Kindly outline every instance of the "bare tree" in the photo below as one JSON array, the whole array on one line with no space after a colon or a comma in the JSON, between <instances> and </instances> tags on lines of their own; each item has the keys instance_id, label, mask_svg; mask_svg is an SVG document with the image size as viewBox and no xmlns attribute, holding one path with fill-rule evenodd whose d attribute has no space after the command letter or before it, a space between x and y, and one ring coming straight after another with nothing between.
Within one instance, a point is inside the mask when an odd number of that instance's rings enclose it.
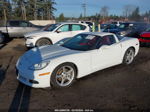
<instances>
[{"instance_id":1,"label":"bare tree","mask_svg":"<svg viewBox=\"0 0 150 112\"><path fill-rule=\"evenodd\" d=\"M104 20L107 16L108 17L109 12L108 9L110 9L106 6L103 6L100 11L100 14L103 18Z\"/></svg>"},{"instance_id":2,"label":"bare tree","mask_svg":"<svg viewBox=\"0 0 150 112\"><path fill-rule=\"evenodd\" d=\"M126 18L128 18L136 8L134 5L125 5L123 9L123 16Z\"/></svg>"},{"instance_id":3,"label":"bare tree","mask_svg":"<svg viewBox=\"0 0 150 112\"><path fill-rule=\"evenodd\" d=\"M21 7L23 20L26 20L27 18L26 12L26 8L24 2L22 2Z\"/></svg>"}]
</instances>

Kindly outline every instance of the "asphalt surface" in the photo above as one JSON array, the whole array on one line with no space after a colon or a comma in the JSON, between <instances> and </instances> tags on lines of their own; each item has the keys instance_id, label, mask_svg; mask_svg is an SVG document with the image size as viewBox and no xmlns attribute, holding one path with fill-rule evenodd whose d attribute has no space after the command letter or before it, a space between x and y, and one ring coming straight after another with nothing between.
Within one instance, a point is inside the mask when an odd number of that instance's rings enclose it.
<instances>
[{"instance_id":1,"label":"asphalt surface","mask_svg":"<svg viewBox=\"0 0 150 112\"><path fill-rule=\"evenodd\" d=\"M80 109L73 112L82 112L83 110L87 112L104 112L102 111L110 112L108 111L119 112L132 111L139 112L150 112L150 48L141 48L139 53L132 64L127 66L123 65L120 65L103 70L92 74L86 77L80 79L75 82L71 87L63 89L51 89L53 88L37 89L31 88L20 83L16 80L15 66L17 59L27 50L24 44L24 39L14 39L6 45L0 49L0 112L4 111L13 112L30 112L34 111L41 112L45 112L49 111L50 112L57 111L63 109ZM92 110L96 108L98 110ZM62 112L68 112L66 110ZM87 111L84 109L89 109ZM70 110L68 111L74 111Z\"/></svg>"}]
</instances>

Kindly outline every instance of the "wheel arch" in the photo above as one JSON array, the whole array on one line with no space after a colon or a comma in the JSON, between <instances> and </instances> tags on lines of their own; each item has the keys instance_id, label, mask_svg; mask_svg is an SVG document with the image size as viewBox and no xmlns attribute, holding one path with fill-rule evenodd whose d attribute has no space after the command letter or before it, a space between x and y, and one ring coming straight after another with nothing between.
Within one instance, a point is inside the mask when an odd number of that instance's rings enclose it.
<instances>
[{"instance_id":1,"label":"wheel arch","mask_svg":"<svg viewBox=\"0 0 150 112\"><path fill-rule=\"evenodd\" d=\"M134 57L135 57L136 49L134 46L131 46L127 48L124 53L122 59L122 63L124 63L124 61L126 53L129 49L133 49L134 53Z\"/></svg>"},{"instance_id":2,"label":"wheel arch","mask_svg":"<svg viewBox=\"0 0 150 112\"><path fill-rule=\"evenodd\" d=\"M133 49L135 53L136 51L136 50L134 46L131 46L125 50L127 51L129 49Z\"/></svg>"},{"instance_id":3,"label":"wheel arch","mask_svg":"<svg viewBox=\"0 0 150 112\"><path fill-rule=\"evenodd\" d=\"M71 62L65 62L60 64L59 64L54 68L50 77L50 85L53 86L54 86L52 83L52 76L54 72L55 74L55 70L60 66L67 64L71 64L75 67L76 73L75 79L77 79L78 73L78 69L75 63Z\"/></svg>"},{"instance_id":4,"label":"wheel arch","mask_svg":"<svg viewBox=\"0 0 150 112\"><path fill-rule=\"evenodd\" d=\"M66 64L71 64L75 67L77 75L78 75L78 69L77 65L73 62L65 62L63 63L62 63L55 67L56 68L59 66ZM53 71L54 73L54 70Z\"/></svg>"},{"instance_id":5,"label":"wheel arch","mask_svg":"<svg viewBox=\"0 0 150 112\"><path fill-rule=\"evenodd\" d=\"M123 60L125 55L128 49L133 49L135 53L136 51L136 50L134 46L129 46L131 47L126 48L122 56L124 56L122 58L122 62Z\"/></svg>"},{"instance_id":6,"label":"wheel arch","mask_svg":"<svg viewBox=\"0 0 150 112\"><path fill-rule=\"evenodd\" d=\"M43 39L47 39L48 40L53 44L52 40L50 38L46 37L42 37L36 40L38 41L35 42L35 46L36 46L39 40Z\"/></svg>"},{"instance_id":7,"label":"wheel arch","mask_svg":"<svg viewBox=\"0 0 150 112\"><path fill-rule=\"evenodd\" d=\"M72 62L65 62L63 63L62 63L56 66L54 70L51 72L53 73L57 67L58 67L65 64L71 64L75 67L76 73L76 79L78 75L79 70L78 72L78 68L76 64Z\"/></svg>"}]
</instances>

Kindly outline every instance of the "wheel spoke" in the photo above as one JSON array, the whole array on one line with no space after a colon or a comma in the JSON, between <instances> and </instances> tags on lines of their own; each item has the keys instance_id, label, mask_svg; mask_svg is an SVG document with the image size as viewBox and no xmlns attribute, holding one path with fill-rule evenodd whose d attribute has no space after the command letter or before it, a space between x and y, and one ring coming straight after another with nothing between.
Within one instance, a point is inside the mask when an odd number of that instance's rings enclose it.
<instances>
[{"instance_id":1,"label":"wheel spoke","mask_svg":"<svg viewBox=\"0 0 150 112\"><path fill-rule=\"evenodd\" d=\"M67 80L70 80L68 81L72 80L72 76L70 74L68 77L67 75Z\"/></svg>"},{"instance_id":2,"label":"wheel spoke","mask_svg":"<svg viewBox=\"0 0 150 112\"><path fill-rule=\"evenodd\" d=\"M71 70L67 71L67 75L70 75L73 71L73 69L69 69Z\"/></svg>"},{"instance_id":3,"label":"wheel spoke","mask_svg":"<svg viewBox=\"0 0 150 112\"><path fill-rule=\"evenodd\" d=\"M58 85L63 87L68 85L73 81L75 74L73 73L75 73L73 68L70 66L63 66L58 70L58 74L56 76L56 80Z\"/></svg>"},{"instance_id":4,"label":"wheel spoke","mask_svg":"<svg viewBox=\"0 0 150 112\"><path fill-rule=\"evenodd\" d=\"M130 49L127 53L126 60L127 63L131 63L133 59L134 55L134 52L131 50Z\"/></svg>"},{"instance_id":5,"label":"wheel spoke","mask_svg":"<svg viewBox=\"0 0 150 112\"><path fill-rule=\"evenodd\" d=\"M60 85L63 86L65 81L65 80L66 79L62 78Z\"/></svg>"},{"instance_id":6,"label":"wheel spoke","mask_svg":"<svg viewBox=\"0 0 150 112\"><path fill-rule=\"evenodd\" d=\"M66 68L65 67L61 68L63 69L63 73L67 72L66 71Z\"/></svg>"}]
</instances>

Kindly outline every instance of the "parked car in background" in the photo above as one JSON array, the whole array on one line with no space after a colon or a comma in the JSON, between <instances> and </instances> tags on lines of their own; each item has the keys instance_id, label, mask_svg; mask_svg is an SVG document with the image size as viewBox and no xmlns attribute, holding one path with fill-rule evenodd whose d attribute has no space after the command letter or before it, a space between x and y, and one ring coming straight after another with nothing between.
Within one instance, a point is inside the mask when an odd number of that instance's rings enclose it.
<instances>
[{"instance_id":1,"label":"parked car in background","mask_svg":"<svg viewBox=\"0 0 150 112\"><path fill-rule=\"evenodd\" d=\"M92 31L93 23L94 22L88 21L79 21L79 23L87 24L91 29Z\"/></svg>"},{"instance_id":2,"label":"parked car in background","mask_svg":"<svg viewBox=\"0 0 150 112\"><path fill-rule=\"evenodd\" d=\"M76 35L77 34L84 32L88 32L90 31L90 27L86 24L78 23L60 23L56 24L50 25L50 27L48 27L44 30L42 32L42 30L37 32L29 33L25 34L24 36L26 40L26 46L29 47L41 46L46 45L50 45L55 43L60 40L64 38L72 37Z\"/></svg>"},{"instance_id":3,"label":"parked car in background","mask_svg":"<svg viewBox=\"0 0 150 112\"><path fill-rule=\"evenodd\" d=\"M110 25L112 26L105 29L104 30L103 32L108 32L118 34L118 35L125 36L128 31L134 26L134 23L130 22L126 23L120 23L120 25L118 26L114 24Z\"/></svg>"},{"instance_id":4,"label":"parked car in background","mask_svg":"<svg viewBox=\"0 0 150 112\"><path fill-rule=\"evenodd\" d=\"M32 87L39 88L43 88L53 86L51 87L61 88L70 86L75 80L75 79L80 78L97 71L116 65L123 63L128 65L132 63L134 58L137 54L139 50L139 43L138 39L134 38L121 37L111 33L104 33L96 32L98 33L92 32L89 32L85 33L81 33L66 41L62 44L60 45L50 45L38 47L32 49L28 51L22 56L18 59L16 66L18 75L17 78L20 82Z\"/></svg>"},{"instance_id":5,"label":"parked car in background","mask_svg":"<svg viewBox=\"0 0 150 112\"><path fill-rule=\"evenodd\" d=\"M139 38L138 38L140 42L140 45L143 46L150 46L150 29L148 29L148 30L140 34Z\"/></svg>"},{"instance_id":6,"label":"parked car in background","mask_svg":"<svg viewBox=\"0 0 150 112\"><path fill-rule=\"evenodd\" d=\"M46 30L51 26L55 24L48 24L41 29L39 29L43 31Z\"/></svg>"},{"instance_id":7,"label":"parked car in background","mask_svg":"<svg viewBox=\"0 0 150 112\"><path fill-rule=\"evenodd\" d=\"M104 29L105 29L110 25L108 24L101 24L100 26L102 32Z\"/></svg>"},{"instance_id":8,"label":"parked car in background","mask_svg":"<svg viewBox=\"0 0 150 112\"><path fill-rule=\"evenodd\" d=\"M123 22L118 21L115 21L111 23L116 25L117 26L121 26L119 25Z\"/></svg>"},{"instance_id":9,"label":"parked car in background","mask_svg":"<svg viewBox=\"0 0 150 112\"><path fill-rule=\"evenodd\" d=\"M38 26L31 23L27 21L17 20L10 20L8 21L4 22L6 21L1 21L0 24L0 30L5 36L9 36L10 38L19 37L23 37L24 34L28 32L30 32L41 29L42 28L44 27L42 26Z\"/></svg>"},{"instance_id":10,"label":"parked car in background","mask_svg":"<svg viewBox=\"0 0 150 112\"><path fill-rule=\"evenodd\" d=\"M103 32L107 32L114 33L118 32L118 26L114 24L107 24L104 28Z\"/></svg>"},{"instance_id":11,"label":"parked car in background","mask_svg":"<svg viewBox=\"0 0 150 112\"><path fill-rule=\"evenodd\" d=\"M108 24L100 24L100 31L103 32L105 28L106 30L107 26L109 26L109 24ZM98 32L99 31L98 26L97 24L95 27L95 32Z\"/></svg>"},{"instance_id":12,"label":"parked car in background","mask_svg":"<svg viewBox=\"0 0 150 112\"><path fill-rule=\"evenodd\" d=\"M141 33L145 31L149 28L150 28L150 25L146 23L142 23L138 22L136 23L134 23L133 27L126 31L125 35L123 36L132 37L139 38Z\"/></svg>"}]
</instances>

